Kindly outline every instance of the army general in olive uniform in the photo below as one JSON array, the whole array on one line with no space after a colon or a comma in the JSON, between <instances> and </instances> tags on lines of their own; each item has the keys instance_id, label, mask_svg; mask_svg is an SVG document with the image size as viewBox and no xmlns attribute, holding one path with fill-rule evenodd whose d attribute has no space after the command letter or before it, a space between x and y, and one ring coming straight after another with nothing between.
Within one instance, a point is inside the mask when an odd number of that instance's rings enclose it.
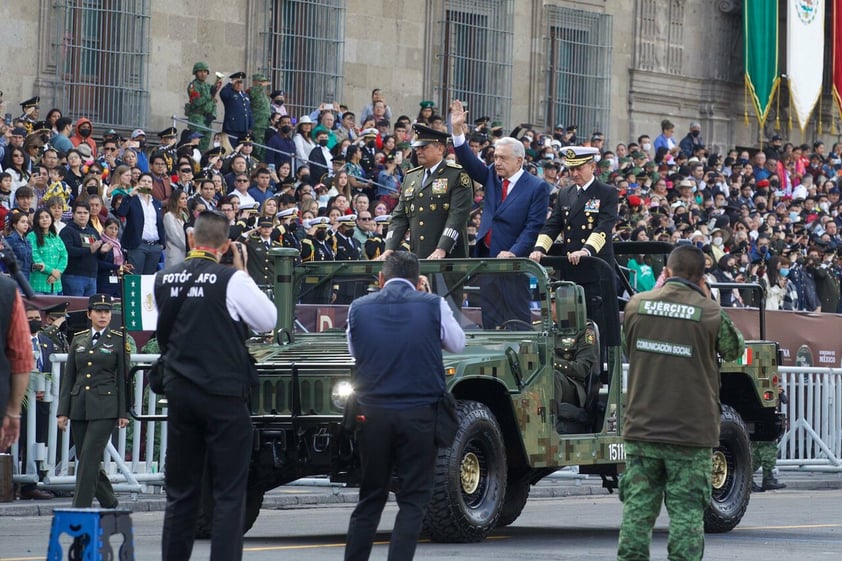
<instances>
[{"instance_id":1,"label":"army general in olive uniform","mask_svg":"<svg viewBox=\"0 0 842 561\"><path fill-rule=\"evenodd\" d=\"M467 225L473 197L472 182L466 171L459 165L444 160L448 134L419 124L414 124L416 135L413 143L420 166L409 171L404 179L398 203L393 212L391 225L386 238L386 249L381 260L399 248L408 229L410 231L410 250L421 258L432 259L468 257Z\"/></svg>"},{"instance_id":2,"label":"army general in olive uniform","mask_svg":"<svg viewBox=\"0 0 842 561\"><path fill-rule=\"evenodd\" d=\"M89 298L88 317L92 324L91 328L75 334L70 346L70 351L61 383L57 417L59 428L65 430L69 418L72 422L72 432L76 448L76 481L73 508L89 508L95 496L103 508L114 508L118 504L110 481L100 465L105 448L116 425L123 429L128 423L126 404L126 384L128 353L125 342L120 332L109 330L112 308L110 295L98 294Z\"/></svg>"},{"instance_id":3,"label":"army general in olive uniform","mask_svg":"<svg viewBox=\"0 0 842 561\"><path fill-rule=\"evenodd\" d=\"M596 166L594 158L599 152L596 148L572 146L561 151L566 165L575 184L559 192L551 214L540 232L533 250L529 257L538 263L547 252L557 237L562 234L564 251L573 265L577 264L580 258L586 256L597 256L605 260L613 267L613 248L611 240L614 227L618 220L618 193L616 188L598 181L593 175Z\"/></svg>"},{"instance_id":4,"label":"army general in olive uniform","mask_svg":"<svg viewBox=\"0 0 842 561\"><path fill-rule=\"evenodd\" d=\"M719 444L720 409L719 390L720 381L717 353L726 361L736 360L744 350L743 337L713 299L704 278L705 261L703 251L691 246L677 246L670 255L665 269L668 278L663 287L634 295L625 306L623 347L629 361L627 405L624 427L626 470L620 482L620 497L624 504L617 559L621 561L648 559L652 528L664 502L670 517L668 555L671 560L700 560L704 551L704 511L711 499L712 449Z\"/></svg>"}]
</instances>

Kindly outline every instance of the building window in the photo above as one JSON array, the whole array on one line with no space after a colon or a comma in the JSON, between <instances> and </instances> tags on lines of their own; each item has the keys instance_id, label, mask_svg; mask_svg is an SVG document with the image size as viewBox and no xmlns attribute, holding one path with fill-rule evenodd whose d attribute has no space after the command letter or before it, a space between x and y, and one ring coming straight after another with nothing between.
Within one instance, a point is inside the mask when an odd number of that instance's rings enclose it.
<instances>
[{"instance_id":1,"label":"building window","mask_svg":"<svg viewBox=\"0 0 842 561\"><path fill-rule=\"evenodd\" d=\"M100 128L133 128L146 126L149 112L149 87L148 83L150 0L59 0L56 4L57 14L57 75L56 104L66 116L73 118L88 117Z\"/></svg>"},{"instance_id":2,"label":"building window","mask_svg":"<svg viewBox=\"0 0 842 561\"><path fill-rule=\"evenodd\" d=\"M342 95L344 63L343 54L345 34L346 0L268 0L267 10L272 14L267 20L266 46L268 66L266 72L273 85L285 92L288 110L296 118L310 111L324 102L341 101Z\"/></svg>"},{"instance_id":3,"label":"building window","mask_svg":"<svg viewBox=\"0 0 842 561\"><path fill-rule=\"evenodd\" d=\"M548 64L547 104L546 113L548 125L578 126L580 139L596 131L607 132L610 119L610 98L611 38L612 18L608 15L555 6L546 6L546 14L548 46L547 50Z\"/></svg>"},{"instance_id":4,"label":"building window","mask_svg":"<svg viewBox=\"0 0 842 561\"><path fill-rule=\"evenodd\" d=\"M475 118L487 116L508 126L511 112L514 0L446 0L444 4L445 11L442 24L443 50L441 73L439 106L443 112L453 98L467 101L469 113Z\"/></svg>"}]
</instances>

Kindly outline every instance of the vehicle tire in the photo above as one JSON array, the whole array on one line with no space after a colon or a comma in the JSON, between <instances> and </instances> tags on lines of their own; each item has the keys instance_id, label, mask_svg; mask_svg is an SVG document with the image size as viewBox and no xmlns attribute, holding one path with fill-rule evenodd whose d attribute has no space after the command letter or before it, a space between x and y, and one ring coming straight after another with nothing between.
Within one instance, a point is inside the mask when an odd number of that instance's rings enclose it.
<instances>
[{"instance_id":1,"label":"vehicle tire","mask_svg":"<svg viewBox=\"0 0 842 561\"><path fill-rule=\"evenodd\" d=\"M245 534L251 529L259 515L262 505L264 496L264 492L262 488L251 488L247 488L243 532Z\"/></svg>"},{"instance_id":2,"label":"vehicle tire","mask_svg":"<svg viewBox=\"0 0 842 561\"><path fill-rule=\"evenodd\" d=\"M507 472L504 441L501 430L493 414L486 405L472 401L458 402L459 427L452 447L439 449L435 469L432 498L424 516L424 533L436 542L462 543L482 541L496 525L505 499Z\"/></svg>"},{"instance_id":3,"label":"vehicle tire","mask_svg":"<svg viewBox=\"0 0 842 561\"><path fill-rule=\"evenodd\" d=\"M750 442L746 427L740 415L731 406L723 405L721 417L719 446L713 450L712 494L710 503L704 512L704 523L705 531L711 533L723 533L734 529L740 522L747 508L750 497L750 487L752 479L752 462Z\"/></svg>"},{"instance_id":4,"label":"vehicle tire","mask_svg":"<svg viewBox=\"0 0 842 561\"><path fill-rule=\"evenodd\" d=\"M203 478L202 491L199 504L199 509L194 536L197 539L210 539L212 532L214 504L212 493L210 485L206 483L207 478ZM252 527L259 515L263 500L264 494L262 487L257 487L249 486L246 490L245 516L243 530L244 535Z\"/></svg>"},{"instance_id":5,"label":"vehicle tire","mask_svg":"<svg viewBox=\"0 0 842 561\"><path fill-rule=\"evenodd\" d=\"M520 515L527 502L528 497L532 486L527 482L519 482L507 485L506 496L496 526L498 528L504 527L513 523Z\"/></svg>"}]
</instances>

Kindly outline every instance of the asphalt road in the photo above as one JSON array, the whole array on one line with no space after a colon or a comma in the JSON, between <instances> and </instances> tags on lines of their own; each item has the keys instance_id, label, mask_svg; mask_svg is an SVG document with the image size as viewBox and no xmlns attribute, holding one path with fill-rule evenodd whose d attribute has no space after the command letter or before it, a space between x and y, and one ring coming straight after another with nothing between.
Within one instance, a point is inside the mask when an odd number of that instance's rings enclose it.
<instances>
[{"instance_id":1,"label":"asphalt road","mask_svg":"<svg viewBox=\"0 0 842 561\"><path fill-rule=\"evenodd\" d=\"M476 544L448 544L420 543L415 559L432 560L568 560L611 559L615 557L621 505L615 496L576 497L530 499L520 518L511 526L498 530L487 541ZM753 495L748 511L740 526L728 534L706 536L705 560L777 561L838 560L842 554L842 490L785 490ZM334 561L342 557L346 528L352 505L303 507L281 510L263 510L254 528L246 535L243 559L247 561L275 561L289 559L300 561ZM45 559L51 517L0 517L0 561L32 561ZM160 560L160 535L163 512L137 512L132 514L137 561ZM385 512L371 560L386 560L388 534L397 508L391 503ZM663 514L656 524L651 559L666 559L667 518ZM208 559L209 542L199 540L194 549L193 560Z\"/></svg>"}]
</instances>

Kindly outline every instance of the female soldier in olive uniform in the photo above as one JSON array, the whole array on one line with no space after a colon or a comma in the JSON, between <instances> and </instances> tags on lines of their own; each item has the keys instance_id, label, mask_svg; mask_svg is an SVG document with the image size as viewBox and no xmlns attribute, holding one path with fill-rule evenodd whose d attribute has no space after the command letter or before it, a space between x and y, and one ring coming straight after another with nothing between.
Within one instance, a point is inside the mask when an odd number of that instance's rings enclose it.
<instances>
[{"instance_id":1,"label":"female soldier in olive uniform","mask_svg":"<svg viewBox=\"0 0 842 561\"><path fill-rule=\"evenodd\" d=\"M76 449L76 482L73 507L80 508L91 507L94 496L103 508L115 508L118 502L108 477L99 465L115 425L124 428L128 423L125 394L128 352L120 332L107 329L111 319L111 298L103 294L90 296L87 315L92 324L91 328L76 334L72 341L65 371L61 380L60 397L58 408L58 425L60 430L65 430L68 419L72 420L74 438Z\"/></svg>"}]
</instances>

